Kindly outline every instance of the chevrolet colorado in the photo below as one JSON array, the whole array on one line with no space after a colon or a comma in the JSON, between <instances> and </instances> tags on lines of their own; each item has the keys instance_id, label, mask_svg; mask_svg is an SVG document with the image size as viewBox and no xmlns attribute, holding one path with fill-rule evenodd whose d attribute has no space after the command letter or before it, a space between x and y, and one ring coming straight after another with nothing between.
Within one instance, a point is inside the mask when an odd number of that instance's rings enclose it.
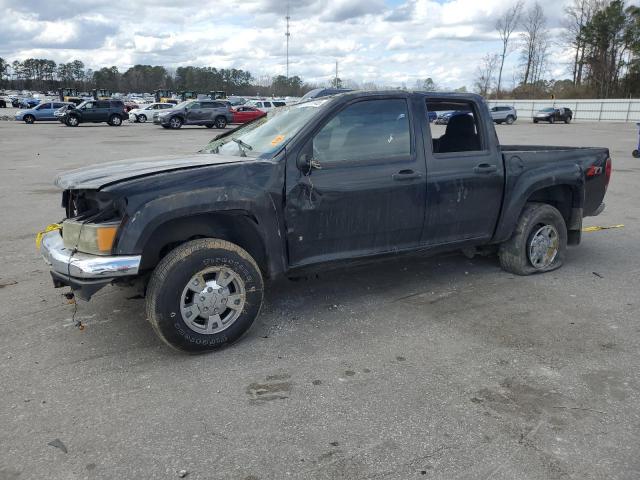
<instances>
[{"instance_id":1,"label":"chevrolet colorado","mask_svg":"<svg viewBox=\"0 0 640 480\"><path fill-rule=\"evenodd\" d=\"M42 236L41 253L50 265L55 287L69 286L85 301L106 284L139 280L146 288L146 315L159 337L172 347L189 352L208 351L237 340L258 316L263 298L263 280L334 262L415 251L433 253L451 250L497 253L502 269L520 275L548 272L562 266L567 246L580 243L583 217L600 214L611 173L611 160L607 148L590 148L500 145L486 103L477 95L395 91L381 92L356 91L312 100L271 111L269 115L219 135L199 153L180 156L147 158L86 167L60 175L55 182L62 190L63 220ZM430 112L456 111L445 127L428 123Z\"/></svg>"}]
</instances>

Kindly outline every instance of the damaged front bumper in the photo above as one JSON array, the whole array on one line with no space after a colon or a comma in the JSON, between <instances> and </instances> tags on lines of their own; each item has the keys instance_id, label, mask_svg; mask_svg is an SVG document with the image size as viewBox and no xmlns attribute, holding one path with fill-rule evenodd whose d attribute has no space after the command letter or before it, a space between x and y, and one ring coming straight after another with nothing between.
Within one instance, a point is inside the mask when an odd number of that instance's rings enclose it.
<instances>
[{"instance_id":1,"label":"damaged front bumper","mask_svg":"<svg viewBox=\"0 0 640 480\"><path fill-rule=\"evenodd\" d=\"M51 273L55 288L69 286L77 293L78 297L84 300L89 300L94 293L114 280L124 277L137 275L140 268L141 256L102 256L76 252L64 247L63 238L57 229L42 236L41 253L44 259L51 267Z\"/></svg>"}]
</instances>

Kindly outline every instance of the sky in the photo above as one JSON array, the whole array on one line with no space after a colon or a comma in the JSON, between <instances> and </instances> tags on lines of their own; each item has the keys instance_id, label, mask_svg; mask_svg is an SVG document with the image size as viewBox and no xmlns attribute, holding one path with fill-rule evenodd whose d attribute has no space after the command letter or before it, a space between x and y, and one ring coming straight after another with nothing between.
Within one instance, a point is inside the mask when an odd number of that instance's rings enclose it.
<instances>
[{"instance_id":1,"label":"sky","mask_svg":"<svg viewBox=\"0 0 640 480\"><path fill-rule=\"evenodd\" d=\"M249 70L256 78L285 74L285 31L287 0L63 0L0 0L0 56L10 61L32 57L52 59L59 63L78 58L92 69L115 65L122 71L135 64L161 65L172 68L189 65ZM485 54L499 52L500 43L494 30L495 20L516 0L290 0L290 22L289 73L310 82L326 85L335 74L335 62L338 61L339 77L360 83L373 82L379 85L413 87L417 80L430 77L443 88L472 87L478 65ZM563 10L570 0L539 0L547 18L551 39L557 39L562 30ZM556 41L549 70L550 78L566 78L570 56ZM519 60L516 50L507 57L504 76L508 87L517 75ZM526 0L527 7L534 0Z\"/></svg>"}]
</instances>

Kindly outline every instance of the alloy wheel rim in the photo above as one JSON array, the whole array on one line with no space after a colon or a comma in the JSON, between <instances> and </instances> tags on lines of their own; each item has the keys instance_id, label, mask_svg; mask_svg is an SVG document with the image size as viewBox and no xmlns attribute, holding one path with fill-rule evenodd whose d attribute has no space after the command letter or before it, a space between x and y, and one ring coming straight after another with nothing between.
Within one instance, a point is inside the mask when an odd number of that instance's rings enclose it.
<instances>
[{"instance_id":1,"label":"alloy wheel rim","mask_svg":"<svg viewBox=\"0 0 640 480\"><path fill-rule=\"evenodd\" d=\"M215 334L225 330L235 323L242 313L246 299L246 290L244 282L238 274L229 268L220 266L206 268L193 275L183 290L180 301L181 317L189 329L200 334L209 335Z\"/></svg>"},{"instance_id":2,"label":"alloy wheel rim","mask_svg":"<svg viewBox=\"0 0 640 480\"><path fill-rule=\"evenodd\" d=\"M531 265L537 269L544 269L551 265L555 260L559 251L559 235L556 229L551 225L544 225L537 230L530 238L528 250L528 255Z\"/></svg>"}]
</instances>

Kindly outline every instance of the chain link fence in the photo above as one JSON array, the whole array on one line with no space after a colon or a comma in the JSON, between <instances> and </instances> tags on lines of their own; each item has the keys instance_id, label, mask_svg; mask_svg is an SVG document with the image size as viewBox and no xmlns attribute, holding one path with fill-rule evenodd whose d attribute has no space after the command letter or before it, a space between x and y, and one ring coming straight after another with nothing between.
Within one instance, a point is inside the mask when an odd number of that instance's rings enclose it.
<instances>
[{"instance_id":1,"label":"chain link fence","mask_svg":"<svg viewBox=\"0 0 640 480\"><path fill-rule=\"evenodd\" d=\"M491 100L487 101L490 107L498 105L504 106L507 105L512 106L517 110L519 119L531 119L535 113L544 108L555 107L562 107L571 109L573 113L573 120L581 121L640 122L640 99L608 99L604 100L586 99L570 99L566 100L503 100L503 101Z\"/></svg>"}]
</instances>

